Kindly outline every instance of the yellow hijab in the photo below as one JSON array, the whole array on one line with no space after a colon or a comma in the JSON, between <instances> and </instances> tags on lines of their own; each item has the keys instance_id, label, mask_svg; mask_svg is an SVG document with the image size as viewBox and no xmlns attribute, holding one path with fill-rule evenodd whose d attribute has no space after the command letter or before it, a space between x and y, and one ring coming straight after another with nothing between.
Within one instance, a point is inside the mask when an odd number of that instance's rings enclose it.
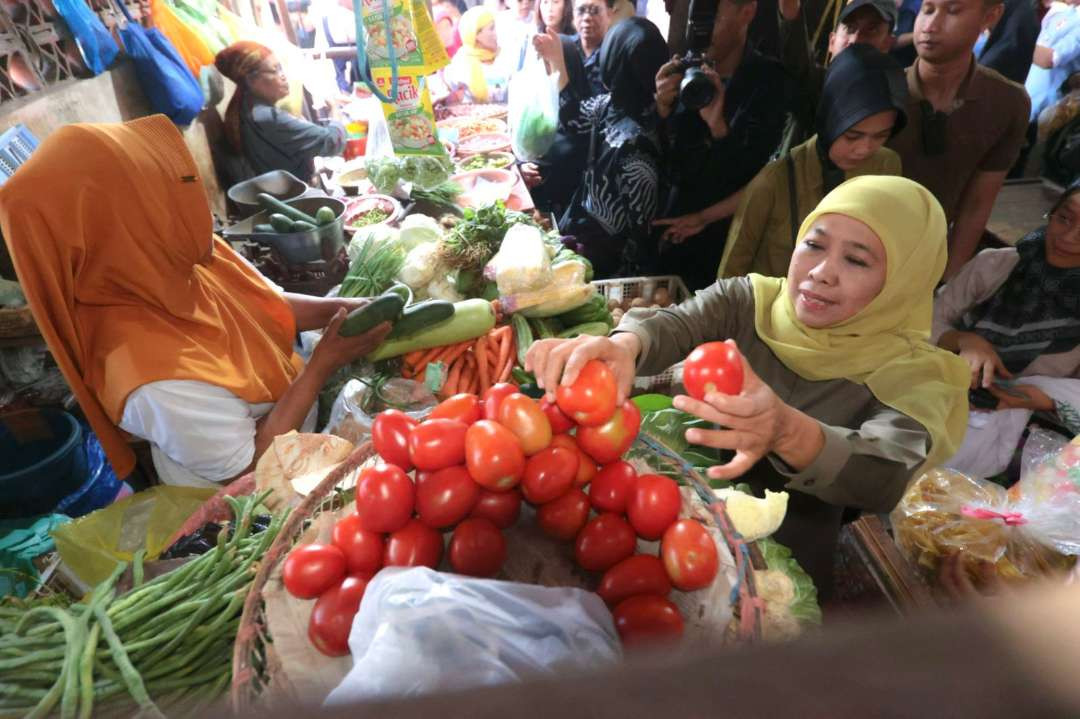
<instances>
[{"instance_id":1,"label":"yellow hijab","mask_svg":"<svg viewBox=\"0 0 1080 719\"><path fill-rule=\"evenodd\" d=\"M867 386L879 401L919 422L931 435L932 445L925 467L934 467L953 455L964 437L968 415L967 389L971 378L967 364L955 355L929 344L934 289L943 272L947 257L945 214L937 200L922 186L903 177L867 176L850 179L828 194L802 224L798 237L803 238L820 215L841 214L863 222L879 236L888 257L884 288L871 303L849 320L825 329L811 329L798 320L784 279L750 275L754 290L756 331L786 367L808 380L844 379Z\"/></svg>"},{"instance_id":2,"label":"yellow hijab","mask_svg":"<svg viewBox=\"0 0 1080 719\"><path fill-rule=\"evenodd\" d=\"M119 477L126 476L134 466L134 456L117 427L129 393L144 384L161 380L197 380L224 387L249 403L277 402L304 365L292 348L296 327L290 307L230 246L212 234L212 217L199 171L178 130L165 116L155 115L126 123L68 125L51 134L0 191L0 225L37 325Z\"/></svg>"},{"instance_id":3,"label":"yellow hijab","mask_svg":"<svg viewBox=\"0 0 1080 719\"><path fill-rule=\"evenodd\" d=\"M462 45L459 54L463 55L461 62L465 65L468 88L474 101L482 103L488 101L488 88L483 66L494 61L497 52L476 45L477 34L486 26L495 22L495 15L484 6L476 6L466 11L459 20L458 29Z\"/></svg>"}]
</instances>

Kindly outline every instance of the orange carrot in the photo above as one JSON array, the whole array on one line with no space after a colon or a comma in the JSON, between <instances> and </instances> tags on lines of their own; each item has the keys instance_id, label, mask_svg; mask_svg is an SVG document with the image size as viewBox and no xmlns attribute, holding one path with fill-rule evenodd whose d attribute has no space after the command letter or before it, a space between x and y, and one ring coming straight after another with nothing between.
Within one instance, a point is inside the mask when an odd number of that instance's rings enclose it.
<instances>
[{"instance_id":1,"label":"orange carrot","mask_svg":"<svg viewBox=\"0 0 1080 719\"><path fill-rule=\"evenodd\" d=\"M471 353L465 353L460 360L463 366L459 379L458 392L471 392L472 381L475 376L475 356Z\"/></svg>"},{"instance_id":2,"label":"orange carrot","mask_svg":"<svg viewBox=\"0 0 1080 719\"><path fill-rule=\"evenodd\" d=\"M498 381L505 382L509 379L511 370L513 365L513 350L514 340L512 332L504 335L500 348L498 366L499 368Z\"/></svg>"},{"instance_id":3,"label":"orange carrot","mask_svg":"<svg viewBox=\"0 0 1080 719\"><path fill-rule=\"evenodd\" d=\"M477 341L475 347L475 358L479 381L479 392L483 392L490 384L490 370L488 362L487 340L487 336L481 336Z\"/></svg>"},{"instance_id":4,"label":"orange carrot","mask_svg":"<svg viewBox=\"0 0 1080 719\"><path fill-rule=\"evenodd\" d=\"M463 363L460 361L449 366L447 378L443 386L442 391L444 398L456 394Z\"/></svg>"},{"instance_id":5,"label":"orange carrot","mask_svg":"<svg viewBox=\"0 0 1080 719\"><path fill-rule=\"evenodd\" d=\"M426 353L422 350L417 350L404 355L403 360L406 365L413 366L417 364L421 357Z\"/></svg>"}]
</instances>

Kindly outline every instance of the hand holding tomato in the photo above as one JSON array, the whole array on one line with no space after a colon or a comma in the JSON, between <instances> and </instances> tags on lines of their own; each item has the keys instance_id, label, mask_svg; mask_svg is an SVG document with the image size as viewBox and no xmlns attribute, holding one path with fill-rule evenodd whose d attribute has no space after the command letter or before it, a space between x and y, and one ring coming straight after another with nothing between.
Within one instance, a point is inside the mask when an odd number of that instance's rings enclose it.
<instances>
[{"instance_id":1,"label":"hand holding tomato","mask_svg":"<svg viewBox=\"0 0 1080 719\"><path fill-rule=\"evenodd\" d=\"M616 403L621 405L628 398L636 372L636 360L640 350L639 342L633 333L623 332L610 337L581 336L573 339L563 340L553 339L534 342L526 357L525 368L534 373L539 387L545 390L548 401L555 401L557 389L561 386L570 386L577 380L580 372L590 360L599 360L608 365L615 377L617 394Z\"/></svg>"},{"instance_id":2,"label":"hand holding tomato","mask_svg":"<svg viewBox=\"0 0 1080 719\"><path fill-rule=\"evenodd\" d=\"M674 407L720 426L718 430L689 429L685 438L692 444L735 451L735 457L728 463L710 468L707 476L712 479L732 480L745 474L764 456L774 452L797 470L805 469L819 453L824 442L824 436L817 422L786 404L753 371L744 359L742 392L735 396L712 391L702 401L681 394L674 399Z\"/></svg>"}]
</instances>

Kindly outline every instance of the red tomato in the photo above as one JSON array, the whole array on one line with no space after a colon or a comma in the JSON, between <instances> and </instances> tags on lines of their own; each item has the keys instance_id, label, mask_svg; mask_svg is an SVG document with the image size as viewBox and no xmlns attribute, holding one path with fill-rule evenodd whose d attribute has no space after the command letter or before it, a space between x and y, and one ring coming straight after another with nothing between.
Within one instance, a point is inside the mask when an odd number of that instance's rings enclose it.
<instances>
[{"instance_id":1,"label":"red tomato","mask_svg":"<svg viewBox=\"0 0 1080 719\"><path fill-rule=\"evenodd\" d=\"M709 533L698 521L691 519L681 519L674 524L664 533L661 545L661 554L665 568L674 586L683 591L694 591L711 585L718 571L719 561L715 542Z\"/></svg>"},{"instance_id":2,"label":"red tomato","mask_svg":"<svg viewBox=\"0 0 1080 719\"><path fill-rule=\"evenodd\" d=\"M466 463L469 473L476 482L485 488L496 491L506 491L517 485L525 469L525 458L517 438L512 432L496 422L488 420L482 420L469 427L466 437Z\"/></svg>"},{"instance_id":3,"label":"red tomato","mask_svg":"<svg viewBox=\"0 0 1080 719\"><path fill-rule=\"evenodd\" d=\"M470 518L460 523L454 530L449 547L449 561L455 572L476 577L491 577L498 573L505 561L507 552L505 539L499 529L489 520L481 518Z\"/></svg>"},{"instance_id":4,"label":"red tomato","mask_svg":"<svg viewBox=\"0 0 1080 719\"><path fill-rule=\"evenodd\" d=\"M552 438L552 430L549 420L536 401L520 393L514 393L503 398L498 411L498 422L512 431L518 439L525 456L531 456L548 447Z\"/></svg>"},{"instance_id":5,"label":"red tomato","mask_svg":"<svg viewBox=\"0 0 1080 719\"><path fill-rule=\"evenodd\" d=\"M380 463L372 467L368 467L361 471L357 481L355 492L355 504L361 527L369 531L381 533L393 532L403 527L412 515L415 504L415 487L405 472L396 466Z\"/></svg>"},{"instance_id":6,"label":"red tomato","mask_svg":"<svg viewBox=\"0 0 1080 719\"><path fill-rule=\"evenodd\" d=\"M413 429L409 436L409 451L411 460L416 467L422 470L433 471L465 463L465 434L470 427L463 422L447 419L432 419L423 422Z\"/></svg>"},{"instance_id":7,"label":"red tomato","mask_svg":"<svg viewBox=\"0 0 1080 719\"><path fill-rule=\"evenodd\" d=\"M469 515L479 497L480 489L463 465L440 470L434 473L417 489L416 506L417 515L423 523L435 529L441 529L453 526Z\"/></svg>"},{"instance_id":8,"label":"red tomato","mask_svg":"<svg viewBox=\"0 0 1080 719\"><path fill-rule=\"evenodd\" d=\"M588 571L603 572L632 555L636 547L636 537L633 529L627 521L620 516L610 513L605 513L591 519L577 536L575 546L575 557L579 566Z\"/></svg>"},{"instance_id":9,"label":"red tomato","mask_svg":"<svg viewBox=\"0 0 1080 719\"><path fill-rule=\"evenodd\" d=\"M568 492L574 485L580 459L573 451L561 448L549 448L530 458L527 463L521 485L522 492L526 500L533 504L544 504L560 497Z\"/></svg>"},{"instance_id":10,"label":"red tomato","mask_svg":"<svg viewBox=\"0 0 1080 719\"><path fill-rule=\"evenodd\" d=\"M484 419L495 421L498 419L498 413L504 398L519 391L516 385L508 383L496 383L486 390L483 394L483 409Z\"/></svg>"},{"instance_id":11,"label":"red tomato","mask_svg":"<svg viewBox=\"0 0 1080 719\"><path fill-rule=\"evenodd\" d=\"M593 480L589 490L590 503L599 512L625 513L637 478L637 474L632 465L624 461L616 461L603 467Z\"/></svg>"},{"instance_id":12,"label":"red tomato","mask_svg":"<svg viewBox=\"0 0 1080 719\"><path fill-rule=\"evenodd\" d=\"M469 516L491 520L500 529L507 529L515 524L519 518L522 502L520 491L497 492L486 489L481 489L479 498Z\"/></svg>"},{"instance_id":13,"label":"red tomato","mask_svg":"<svg viewBox=\"0 0 1080 719\"><path fill-rule=\"evenodd\" d=\"M724 342L709 342L699 346L692 351L684 363L683 381L689 395L702 401L706 395L713 392L735 395L741 392L744 380L742 358L735 347Z\"/></svg>"},{"instance_id":14,"label":"red tomato","mask_svg":"<svg viewBox=\"0 0 1080 719\"><path fill-rule=\"evenodd\" d=\"M372 440L375 450L385 462L398 466L404 471L409 471L414 467L409 452L408 442L409 434L418 425L417 421L403 412L393 409L387 409L376 416L372 426Z\"/></svg>"},{"instance_id":15,"label":"red tomato","mask_svg":"<svg viewBox=\"0 0 1080 719\"><path fill-rule=\"evenodd\" d=\"M639 536L650 541L660 539L665 531L677 520L681 508L682 500L677 483L666 477L653 474L639 476L635 482L627 507L627 515L630 523Z\"/></svg>"},{"instance_id":16,"label":"red tomato","mask_svg":"<svg viewBox=\"0 0 1080 719\"><path fill-rule=\"evenodd\" d=\"M540 408L548 418L553 434L562 434L571 431L575 425L573 421L558 407L557 403L549 401L546 396L540 400Z\"/></svg>"},{"instance_id":17,"label":"red tomato","mask_svg":"<svg viewBox=\"0 0 1080 719\"><path fill-rule=\"evenodd\" d=\"M354 512L348 514L337 522L332 531L332 542L343 552L346 559L347 573L351 575L366 574L374 574L382 567L384 548L384 537L380 534L362 529L359 515Z\"/></svg>"},{"instance_id":18,"label":"red tomato","mask_svg":"<svg viewBox=\"0 0 1080 719\"><path fill-rule=\"evenodd\" d=\"M355 615L358 611L370 577L366 576L351 576L345 578L322 595L315 604L310 618L308 632L309 639L318 651L329 656L344 656L349 653L348 640Z\"/></svg>"},{"instance_id":19,"label":"red tomato","mask_svg":"<svg viewBox=\"0 0 1080 719\"><path fill-rule=\"evenodd\" d=\"M578 455L579 459L578 471L575 480L576 487L584 487L596 476L597 468L595 461L588 455L579 448L576 441L573 436L565 434L561 434L553 437L549 448L560 448L572 450Z\"/></svg>"},{"instance_id":20,"label":"red tomato","mask_svg":"<svg viewBox=\"0 0 1080 719\"><path fill-rule=\"evenodd\" d=\"M636 555L626 559L606 571L596 592L610 607L614 607L624 600L636 595L652 595L666 597L672 589L672 584L660 559L652 555Z\"/></svg>"},{"instance_id":21,"label":"red tomato","mask_svg":"<svg viewBox=\"0 0 1080 719\"><path fill-rule=\"evenodd\" d=\"M613 614L616 628L625 648L677 642L683 636L684 622L677 606L664 597L652 595L638 595L625 600L615 607Z\"/></svg>"},{"instance_id":22,"label":"red tomato","mask_svg":"<svg viewBox=\"0 0 1080 719\"><path fill-rule=\"evenodd\" d=\"M587 426L595 426L603 424L609 420L614 413L617 395L617 388L614 374L608 366L599 360L590 360L583 368L578 377L572 385L558 387L556 393L558 407L570 418L580 425Z\"/></svg>"},{"instance_id":23,"label":"red tomato","mask_svg":"<svg viewBox=\"0 0 1080 719\"><path fill-rule=\"evenodd\" d=\"M283 568L283 583L290 594L301 599L310 599L318 596L341 581L346 574L346 557L340 548L332 545L306 544L297 547L290 552L285 561Z\"/></svg>"},{"instance_id":24,"label":"red tomato","mask_svg":"<svg viewBox=\"0 0 1080 719\"><path fill-rule=\"evenodd\" d=\"M574 488L560 497L541 506L537 511L537 522L543 532L549 536L559 540L568 541L572 540L585 525L588 520L590 509L588 498L580 489Z\"/></svg>"},{"instance_id":25,"label":"red tomato","mask_svg":"<svg viewBox=\"0 0 1080 719\"><path fill-rule=\"evenodd\" d=\"M384 566L424 566L435 569L441 560L443 552L443 538L441 533L429 527L417 519L411 519L403 528L390 534L387 539L384 561Z\"/></svg>"},{"instance_id":26,"label":"red tomato","mask_svg":"<svg viewBox=\"0 0 1080 719\"><path fill-rule=\"evenodd\" d=\"M639 431L641 420L640 410L634 402L627 400L606 423L596 427L583 426L578 429L576 439L578 446L602 466L620 459L633 443Z\"/></svg>"},{"instance_id":27,"label":"red tomato","mask_svg":"<svg viewBox=\"0 0 1080 719\"><path fill-rule=\"evenodd\" d=\"M437 405L431 412L427 419L447 419L456 420L470 425L482 418L482 409L480 399L474 394L461 393L452 396Z\"/></svg>"}]
</instances>

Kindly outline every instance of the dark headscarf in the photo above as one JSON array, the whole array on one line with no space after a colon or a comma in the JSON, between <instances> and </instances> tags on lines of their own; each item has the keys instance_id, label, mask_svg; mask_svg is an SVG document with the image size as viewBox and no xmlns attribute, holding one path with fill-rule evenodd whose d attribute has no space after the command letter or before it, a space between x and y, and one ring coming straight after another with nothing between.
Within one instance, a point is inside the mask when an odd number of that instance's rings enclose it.
<instances>
[{"instance_id":1,"label":"dark headscarf","mask_svg":"<svg viewBox=\"0 0 1080 719\"><path fill-rule=\"evenodd\" d=\"M994 346L1006 368L1013 373L1020 373L1039 356L1070 351L1080 343L1080 268L1061 268L1050 265L1046 256L1046 226L1032 232L1017 243L1016 249L1021 259L990 299L975 308L965 316L963 322L965 329L981 336ZM1055 204L1050 214L1057 212L1068 199L1080 192L1080 181L1076 181L1066 190Z\"/></svg>"},{"instance_id":2,"label":"dark headscarf","mask_svg":"<svg viewBox=\"0 0 1080 719\"><path fill-rule=\"evenodd\" d=\"M825 80L816 120L818 140L817 147L823 166L826 194L844 181L846 175L829 160L828 152L834 142L852 127L868 117L889 110L896 110L897 116L892 132L893 138L905 127L907 118L905 110L908 98L907 81L903 70L895 59L866 44L858 43L849 47L839 54L829 67Z\"/></svg>"},{"instance_id":3,"label":"dark headscarf","mask_svg":"<svg viewBox=\"0 0 1080 719\"><path fill-rule=\"evenodd\" d=\"M619 23L607 33L600 49L600 69L602 81L610 92L612 107L620 113L634 117L642 115L654 101L655 77L660 67L670 58L667 45L661 33L653 23L643 18L631 17Z\"/></svg>"},{"instance_id":4,"label":"dark headscarf","mask_svg":"<svg viewBox=\"0 0 1080 719\"><path fill-rule=\"evenodd\" d=\"M247 83L249 76L257 71L264 60L273 54L269 48L252 41L238 41L219 52L215 58L215 66L221 74L236 84L236 88L227 108L224 120L225 136L234 152L241 154L243 150L243 143L241 129L241 117L248 92Z\"/></svg>"}]
</instances>

